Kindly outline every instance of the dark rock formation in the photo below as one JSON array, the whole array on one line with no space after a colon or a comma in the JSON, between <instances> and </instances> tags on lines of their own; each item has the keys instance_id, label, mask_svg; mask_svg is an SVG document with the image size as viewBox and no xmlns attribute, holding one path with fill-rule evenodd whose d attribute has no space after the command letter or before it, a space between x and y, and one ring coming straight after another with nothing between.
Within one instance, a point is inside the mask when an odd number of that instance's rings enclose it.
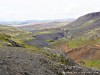
<instances>
[{"instance_id":1,"label":"dark rock formation","mask_svg":"<svg viewBox=\"0 0 100 75\"><path fill-rule=\"evenodd\" d=\"M12 44L13 47L23 47L21 45L12 40L8 40L8 42Z\"/></svg>"}]
</instances>

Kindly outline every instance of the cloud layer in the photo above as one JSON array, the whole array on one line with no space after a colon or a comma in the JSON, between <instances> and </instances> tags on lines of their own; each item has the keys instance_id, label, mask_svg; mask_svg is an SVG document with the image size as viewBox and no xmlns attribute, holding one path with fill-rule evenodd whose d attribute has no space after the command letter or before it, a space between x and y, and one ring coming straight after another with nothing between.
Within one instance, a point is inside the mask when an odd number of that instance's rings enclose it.
<instances>
[{"instance_id":1,"label":"cloud layer","mask_svg":"<svg viewBox=\"0 0 100 75\"><path fill-rule=\"evenodd\" d=\"M0 0L0 20L26 20L33 19L37 20L36 19L40 20L49 19L56 19L71 18L76 18L80 16L91 12L95 12L100 10L99 8L100 6L100 0Z\"/></svg>"}]
</instances>

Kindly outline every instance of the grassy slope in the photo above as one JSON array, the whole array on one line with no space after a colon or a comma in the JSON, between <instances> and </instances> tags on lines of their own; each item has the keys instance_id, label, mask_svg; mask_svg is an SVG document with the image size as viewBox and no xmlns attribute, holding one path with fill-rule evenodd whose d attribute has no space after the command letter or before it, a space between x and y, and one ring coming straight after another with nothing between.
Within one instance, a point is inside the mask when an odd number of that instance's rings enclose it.
<instances>
[{"instance_id":1,"label":"grassy slope","mask_svg":"<svg viewBox=\"0 0 100 75\"><path fill-rule=\"evenodd\" d=\"M97 69L99 69L100 71L100 60L80 60L86 64L81 64L81 65L92 68Z\"/></svg>"},{"instance_id":2,"label":"grassy slope","mask_svg":"<svg viewBox=\"0 0 100 75\"><path fill-rule=\"evenodd\" d=\"M96 52L94 55L95 55L95 59L92 58L91 60L87 60L90 58L86 58L83 60L82 58L84 57L79 55L84 55L85 57L87 53L89 55L87 51L86 52L87 48L85 48L85 46L90 45L95 46L99 48L100 46L100 37L99 39L100 35L100 28L96 28L96 29L88 31L88 32L83 34L80 36L79 36L67 41L68 40L62 39L51 44L55 47L53 48L64 50L66 52L70 51L70 50L75 48L79 48L84 47L82 48L86 51L82 52L82 49L81 51L79 50L75 52L74 51L69 54L68 52L69 57L70 57L77 62L76 58L80 61L84 62L86 64L80 64L87 67L95 68L96 69L100 69L100 60L99 62L100 58L100 54L99 56ZM100 52L100 48L98 52L99 54ZM90 53L92 48L91 46ZM91 56L90 54L91 58L93 55ZM81 63L79 62L78 62L79 64ZM80 54L77 54L78 53ZM80 58L77 58L78 57Z\"/></svg>"},{"instance_id":3,"label":"grassy slope","mask_svg":"<svg viewBox=\"0 0 100 75\"><path fill-rule=\"evenodd\" d=\"M12 43L9 42L9 40L12 40L23 47L29 48L38 49L38 48L24 44L25 41L32 39L34 39L32 33L24 31L14 27L8 26L0 26L0 46L12 46Z\"/></svg>"},{"instance_id":4,"label":"grassy slope","mask_svg":"<svg viewBox=\"0 0 100 75\"><path fill-rule=\"evenodd\" d=\"M75 22L71 23L70 24L66 26L65 30L69 30L67 34L66 32L66 36L68 36L67 38L63 39L57 41L51 44L55 47L53 48L64 50L66 52L71 51L69 50L73 50L77 48L78 49L83 48L85 51L84 50L85 53L82 52L83 54L84 55L86 55L86 52L87 52L88 55L88 52L85 50L87 50L86 46L91 46L91 48L89 51L91 52L92 47L93 48L92 46L95 46L99 48L100 46L100 20L99 16L94 18L94 17L89 16L89 19L87 16L83 16L81 17L77 20ZM100 61L100 54L95 61L95 59L91 60L87 60L89 59L87 57L86 60L84 58L84 63L85 62L84 66L90 67L90 65L92 65L91 67L95 68L100 69L99 64L100 64L99 59ZM76 53L77 55L78 56L79 56L80 62L81 61L83 61L83 59L80 58L83 58L78 55L80 54L81 55L82 55L81 52L81 51L78 50L78 52L79 54L77 54L77 50L76 52L73 52L68 56L74 58ZM69 36L72 38L68 38ZM95 56L97 55L96 53ZM60 47L62 48L59 48ZM100 50L99 51L100 53ZM74 56L71 56L72 55Z\"/></svg>"},{"instance_id":5,"label":"grassy slope","mask_svg":"<svg viewBox=\"0 0 100 75\"><path fill-rule=\"evenodd\" d=\"M100 35L99 31L100 33L100 28L97 28L95 29L83 34L83 35L76 37L69 41L68 42L68 46L71 48L76 48L81 47L86 45L90 45L88 44L93 45L98 45L96 44L100 45L100 37L99 39Z\"/></svg>"}]
</instances>

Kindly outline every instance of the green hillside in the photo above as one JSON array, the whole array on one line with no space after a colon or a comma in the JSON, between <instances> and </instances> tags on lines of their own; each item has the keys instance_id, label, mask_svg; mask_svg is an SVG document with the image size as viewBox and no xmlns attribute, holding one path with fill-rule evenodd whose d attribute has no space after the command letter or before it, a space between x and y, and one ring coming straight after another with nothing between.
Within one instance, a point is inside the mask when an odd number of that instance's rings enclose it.
<instances>
[{"instance_id":1,"label":"green hillside","mask_svg":"<svg viewBox=\"0 0 100 75\"><path fill-rule=\"evenodd\" d=\"M90 65L92 65L91 67L95 67L96 69L96 66L99 70L99 66L100 62L98 62L100 59L100 55L96 54L99 52L100 52L100 12L95 12L97 13L90 13L78 18L77 20L69 24L64 27L65 33L65 37L52 43L52 46L57 49L59 49L59 47L61 47L60 49L65 51L69 56L70 57L77 62L82 60L83 62L83 57L84 59L85 61L84 67L85 66L90 67ZM89 55L88 51L91 52L92 52L92 50L93 48L95 53L94 54L90 54L90 57L91 55L95 57L95 59L93 59L92 56L90 62L89 59L90 58L85 58L84 57L87 53ZM93 60L93 63L95 63L97 64L92 64L92 62L91 60ZM98 48L94 49L94 46ZM88 61L86 61L87 59ZM98 63L96 63L97 61Z\"/></svg>"}]
</instances>

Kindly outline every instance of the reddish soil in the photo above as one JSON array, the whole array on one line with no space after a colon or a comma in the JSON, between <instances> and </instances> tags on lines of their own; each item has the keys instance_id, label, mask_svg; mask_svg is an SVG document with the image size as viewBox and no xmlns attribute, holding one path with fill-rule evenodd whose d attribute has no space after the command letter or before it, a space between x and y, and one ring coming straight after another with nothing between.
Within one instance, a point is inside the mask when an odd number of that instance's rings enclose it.
<instances>
[{"instance_id":1,"label":"reddish soil","mask_svg":"<svg viewBox=\"0 0 100 75\"><path fill-rule=\"evenodd\" d=\"M70 51L66 52L67 55L77 62L81 60L82 59L100 59L100 47L96 46L86 46L84 47L72 49Z\"/></svg>"}]
</instances>

